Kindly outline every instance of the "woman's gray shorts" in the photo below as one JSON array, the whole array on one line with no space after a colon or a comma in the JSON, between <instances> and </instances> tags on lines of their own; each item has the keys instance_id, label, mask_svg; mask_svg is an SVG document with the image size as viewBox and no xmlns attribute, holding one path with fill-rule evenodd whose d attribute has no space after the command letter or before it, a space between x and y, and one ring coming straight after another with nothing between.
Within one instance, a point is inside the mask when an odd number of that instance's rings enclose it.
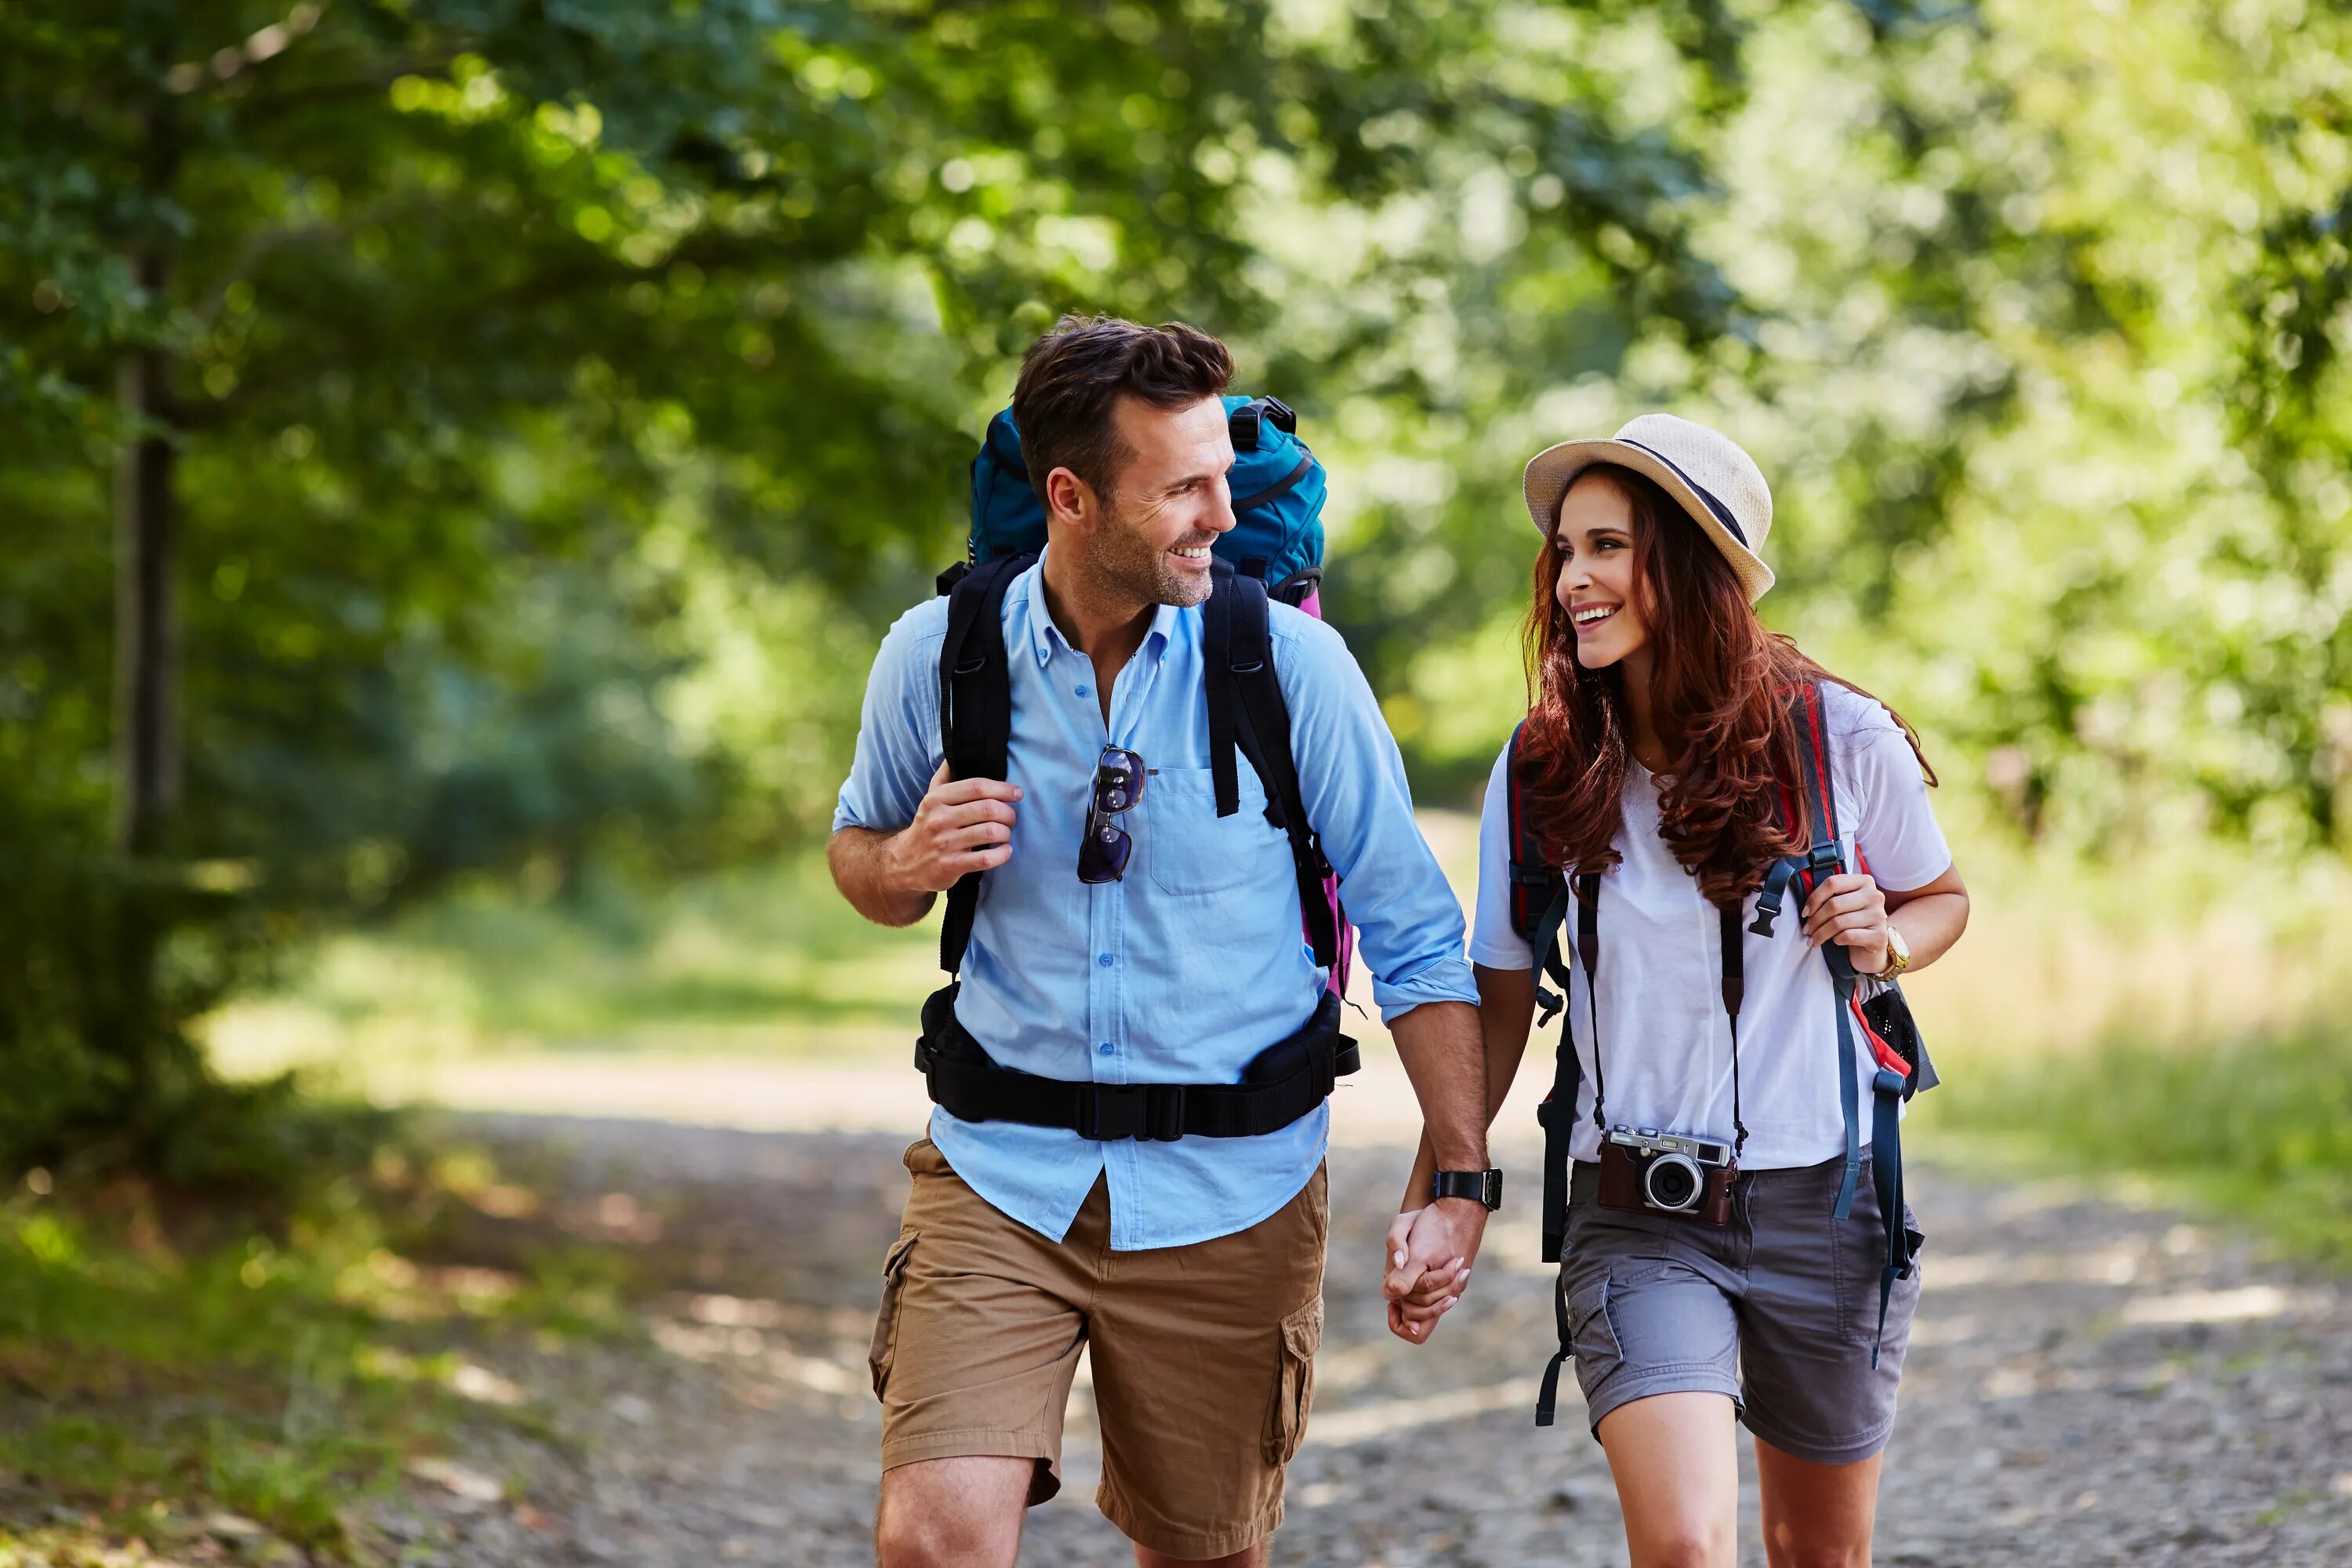
<instances>
[{"instance_id":1,"label":"woman's gray shorts","mask_svg":"<svg viewBox=\"0 0 2352 1568\"><path fill-rule=\"evenodd\" d=\"M1732 1398L1744 1423L1758 1437L1792 1457L1826 1465L1865 1460L1884 1448L1894 1425L1897 1387L1920 1286L1918 1267L1893 1287L1877 1368L1870 1354L1878 1331L1878 1289L1885 1244L1866 1150L1849 1218L1832 1217L1843 1158L1812 1167L1743 1173L1735 1181L1730 1223L1721 1228L1653 1213L1605 1210L1597 1205L1597 1166L1574 1167L1562 1279L1578 1373L1593 1426L1628 1402L1670 1392L1717 1392Z\"/></svg>"}]
</instances>

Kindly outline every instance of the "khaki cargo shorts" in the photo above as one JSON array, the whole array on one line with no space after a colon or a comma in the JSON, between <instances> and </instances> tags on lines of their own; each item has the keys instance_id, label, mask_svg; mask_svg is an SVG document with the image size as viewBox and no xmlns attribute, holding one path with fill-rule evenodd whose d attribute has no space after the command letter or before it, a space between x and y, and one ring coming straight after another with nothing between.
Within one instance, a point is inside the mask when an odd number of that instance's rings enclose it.
<instances>
[{"instance_id":1,"label":"khaki cargo shorts","mask_svg":"<svg viewBox=\"0 0 2352 1568\"><path fill-rule=\"evenodd\" d=\"M870 1359L874 1387L884 1406L883 1468L946 1457L1003 1456L1035 1459L1030 1504L1056 1495L1065 1406L1081 1349L1089 1352L1103 1447L1099 1510L1132 1541L1178 1558L1213 1558L1242 1551L1281 1522L1284 1470L1303 1437L1322 1321L1321 1284L1329 1216L1324 1170L1276 1215L1243 1231L1180 1248L1111 1251L1107 1190L1099 1181L1059 1244L999 1213L959 1178L928 1139L905 1154L913 1183L898 1240L889 1251Z\"/></svg>"}]
</instances>

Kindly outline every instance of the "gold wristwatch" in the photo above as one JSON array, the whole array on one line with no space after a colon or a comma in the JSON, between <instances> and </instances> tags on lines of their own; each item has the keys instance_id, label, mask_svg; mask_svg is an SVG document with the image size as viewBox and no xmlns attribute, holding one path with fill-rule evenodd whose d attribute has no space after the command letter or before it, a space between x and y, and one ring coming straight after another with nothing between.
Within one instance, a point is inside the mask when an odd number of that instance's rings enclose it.
<instances>
[{"instance_id":1,"label":"gold wristwatch","mask_svg":"<svg viewBox=\"0 0 2352 1568\"><path fill-rule=\"evenodd\" d=\"M1899 929L1890 921L1887 929L1887 962L1876 978L1891 981L1909 968L1911 961L1910 950Z\"/></svg>"}]
</instances>

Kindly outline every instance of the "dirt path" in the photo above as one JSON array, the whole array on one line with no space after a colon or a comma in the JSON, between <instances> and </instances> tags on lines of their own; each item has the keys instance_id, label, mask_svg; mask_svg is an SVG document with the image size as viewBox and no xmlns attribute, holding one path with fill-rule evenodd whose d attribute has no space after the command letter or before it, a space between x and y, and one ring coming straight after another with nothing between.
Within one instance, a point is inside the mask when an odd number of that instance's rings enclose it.
<instances>
[{"instance_id":1,"label":"dirt path","mask_svg":"<svg viewBox=\"0 0 2352 1568\"><path fill-rule=\"evenodd\" d=\"M1877 1560L1891 1564L2352 1564L2352 1283L2254 1262L2250 1248L2165 1215L2097 1204L2063 1186L1974 1186L1929 1170L1914 1177L1915 1203L1929 1233L1927 1285L1883 1500ZM512 1351L496 1370L527 1390L568 1446L501 1438L464 1458L446 1492L383 1511L386 1553L417 1564L747 1563L810 1568L866 1563L879 1424L863 1365L879 1264L905 1191L900 1135L735 1131L608 1120L499 1117L472 1125L586 1202L600 1198L681 1288L661 1299L646 1345ZM1572 1407L1549 1433L1530 1425L1534 1380L1552 1345L1549 1284L1524 1199L1492 1233L1473 1295L1425 1350L1402 1348L1382 1332L1370 1269L1404 1157L1401 1150L1341 1149L1333 1155L1334 1257L1316 1407L1275 1562L1349 1566L1594 1564L1623 1561L1621 1527L1601 1454ZM1063 1498L1031 1513L1024 1563L1075 1565L1131 1561L1090 1502L1097 1453L1083 1376L1071 1415ZM1760 1563L1750 1488L1744 1562ZM521 1502L490 1500L487 1476Z\"/></svg>"}]
</instances>

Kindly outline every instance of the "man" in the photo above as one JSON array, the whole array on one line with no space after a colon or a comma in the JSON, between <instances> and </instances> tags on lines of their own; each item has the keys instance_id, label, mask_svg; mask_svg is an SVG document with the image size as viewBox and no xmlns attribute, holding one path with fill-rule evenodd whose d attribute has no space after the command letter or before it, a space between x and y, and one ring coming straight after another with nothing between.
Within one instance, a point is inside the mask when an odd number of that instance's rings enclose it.
<instances>
[{"instance_id":1,"label":"man","mask_svg":"<svg viewBox=\"0 0 2352 1568\"><path fill-rule=\"evenodd\" d=\"M1253 1059L1331 1014L1323 975L1300 941L1301 900L1286 835L1267 824L1262 784L1243 768L1241 810L1221 818L1213 803L1201 607L1212 593L1211 543L1232 526L1224 345L1189 328L1066 319L1026 354L1013 403L1029 474L1048 515L1046 551L1003 596L1012 705L1006 779L953 778L942 760L940 656L950 619L946 600L919 605L891 628L870 676L855 765L841 795L829 856L836 885L868 919L905 926L971 870L985 878L944 1033L995 1083L1237 1085ZM1133 1541L1138 1562L1260 1564L1281 1514L1282 1473L1302 1436L1320 1330L1328 1111L1320 1099L1284 1126L1245 1136L1086 1137L1076 1127L933 1112L929 1136L907 1152L914 1186L888 1262L872 1364L885 1418L877 1552L884 1568L1013 1563L1024 1510L1058 1490L1062 1414L1079 1351L1089 1346L1104 1453L1098 1507ZM1486 1163L1481 1049L1459 909L1414 825L1401 762L1365 681L1335 632L1278 604L1269 631L1307 816L1346 888L1379 1002L1423 1107L1440 1169L1482 1173ZM1405 1224L1412 1274L1475 1255L1486 1211L1476 1199L1446 1197ZM1127 839L1116 867L1087 840Z\"/></svg>"}]
</instances>

